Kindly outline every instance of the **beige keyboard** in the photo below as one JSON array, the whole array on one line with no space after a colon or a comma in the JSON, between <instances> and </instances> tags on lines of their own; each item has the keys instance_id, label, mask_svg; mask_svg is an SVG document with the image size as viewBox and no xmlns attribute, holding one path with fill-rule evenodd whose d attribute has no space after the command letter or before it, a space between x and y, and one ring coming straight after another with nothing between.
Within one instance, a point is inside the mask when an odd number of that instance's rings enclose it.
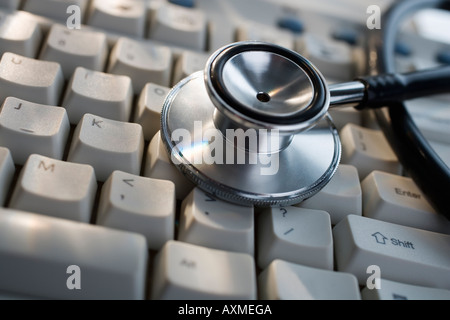
<instances>
[{"instance_id":1,"label":"beige keyboard","mask_svg":"<svg viewBox=\"0 0 450 320\"><path fill-rule=\"evenodd\" d=\"M179 300L330 299L334 300L373 299L450 299L450 222L435 212L413 180L405 175L395 154L370 113L360 113L350 107L330 111L344 144L341 165L330 183L316 195L295 206L280 208L257 208L240 206L217 200L193 185L172 164L159 135L162 104L171 87L192 73L203 69L210 53L230 42L250 39L272 42L300 52L319 68L330 83L349 80L366 73L364 44L368 6L377 1L316 1L309 3L293 1L233 0L113 0L0 0L0 299L162 299ZM444 161L450 162L450 97L440 96L412 101L409 106L423 132L440 153ZM399 72L450 63L450 43L422 38L410 27L399 40L395 53ZM378 1L379 7L383 12L391 1Z\"/></svg>"}]
</instances>

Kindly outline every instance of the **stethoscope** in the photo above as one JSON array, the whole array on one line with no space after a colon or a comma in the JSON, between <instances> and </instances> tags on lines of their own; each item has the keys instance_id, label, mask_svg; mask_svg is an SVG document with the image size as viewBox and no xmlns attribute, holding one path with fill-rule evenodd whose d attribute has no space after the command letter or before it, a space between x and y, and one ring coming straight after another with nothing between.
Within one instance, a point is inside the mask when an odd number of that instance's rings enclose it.
<instances>
[{"instance_id":1,"label":"stethoscope","mask_svg":"<svg viewBox=\"0 0 450 320\"><path fill-rule=\"evenodd\" d=\"M195 73L183 80L172 89L164 103L161 119L161 137L173 162L186 177L203 190L220 199L243 205L268 206L285 206L297 203L314 195L329 183L338 168L341 156L341 144L338 133L328 113L330 107L352 103L359 109L388 107L388 112L377 112L380 124L404 167L413 172L412 176L438 210L449 217L450 209L446 193L450 190L450 171L425 141L404 107L402 101L426 95L450 92L450 66L404 74L389 73L360 78L348 83L328 85L319 70L300 54L276 45L253 41L247 41L230 44L216 51L209 59L204 71ZM379 32L368 41L371 59L377 57L376 61L369 61L372 67L371 72L393 72L392 56L384 51L392 48L395 38L395 32L401 17L412 10L433 4L449 4L445 1L409 0L393 6L385 19L384 32ZM428 169L433 172L437 177L429 177ZM426 167L418 168L424 164L422 157L428 162ZM436 183L443 189L436 191Z\"/></svg>"}]
</instances>

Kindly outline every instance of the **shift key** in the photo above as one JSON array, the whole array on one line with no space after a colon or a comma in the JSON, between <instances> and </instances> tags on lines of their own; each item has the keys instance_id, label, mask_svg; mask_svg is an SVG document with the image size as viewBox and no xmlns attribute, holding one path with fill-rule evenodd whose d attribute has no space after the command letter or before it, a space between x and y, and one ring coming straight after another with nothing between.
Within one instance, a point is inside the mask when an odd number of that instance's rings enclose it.
<instances>
[{"instance_id":1,"label":"shift key","mask_svg":"<svg viewBox=\"0 0 450 320\"><path fill-rule=\"evenodd\" d=\"M371 270L378 270L380 278L417 285L440 288L450 289L450 236L443 234L398 225L355 215L349 215L334 227L333 232L337 267L338 271L353 273L357 278L360 285L365 285L369 277L373 278L376 274ZM367 268L374 265L379 268Z\"/></svg>"}]
</instances>

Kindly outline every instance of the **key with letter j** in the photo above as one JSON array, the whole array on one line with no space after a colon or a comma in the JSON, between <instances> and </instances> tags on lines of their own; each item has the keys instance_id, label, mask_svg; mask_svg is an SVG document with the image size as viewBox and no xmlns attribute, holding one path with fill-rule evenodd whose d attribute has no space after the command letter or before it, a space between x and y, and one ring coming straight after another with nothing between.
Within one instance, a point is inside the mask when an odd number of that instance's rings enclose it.
<instances>
[{"instance_id":1,"label":"key with letter j","mask_svg":"<svg viewBox=\"0 0 450 320\"><path fill-rule=\"evenodd\" d=\"M38 104L11 97L8 97L5 101L0 112L0 145L9 148L16 164L23 165L31 154L35 153L61 160L69 134L70 126L67 114L64 108Z\"/></svg>"}]
</instances>

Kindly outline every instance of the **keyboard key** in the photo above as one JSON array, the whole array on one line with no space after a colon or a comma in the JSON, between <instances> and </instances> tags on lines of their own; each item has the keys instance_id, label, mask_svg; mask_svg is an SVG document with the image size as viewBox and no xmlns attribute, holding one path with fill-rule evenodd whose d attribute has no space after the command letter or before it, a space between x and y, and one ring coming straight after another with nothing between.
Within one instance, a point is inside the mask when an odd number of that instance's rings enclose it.
<instances>
[{"instance_id":1,"label":"keyboard key","mask_svg":"<svg viewBox=\"0 0 450 320\"><path fill-rule=\"evenodd\" d=\"M202 71L205 67L208 59L208 55L203 54L189 51L184 51L178 58L175 64L174 69L174 74L172 82L172 85L176 85L180 81L194 73L198 71Z\"/></svg>"},{"instance_id":2,"label":"keyboard key","mask_svg":"<svg viewBox=\"0 0 450 320\"><path fill-rule=\"evenodd\" d=\"M138 102L134 118L134 122L139 124L142 126L144 133L144 137L146 141L150 141L160 129L161 121L161 111L166 97L170 90L170 88L162 86L152 83L148 83L143 89Z\"/></svg>"},{"instance_id":3,"label":"keyboard key","mask_svg":"<svg viewBox=\"0 0 450 320\"><path fill-rule=\"evenodd\" d=\"M333 120L334 124L339 131L346 125L350 123L356 124L361 127L363 118L362 115L363 112L356 110L353 106L345 107L341 106L343 107L333 108L328 111Z\"/></svg>"},{"instance_id":4,"label":"keyboard key","mask_svg":"<svg viewBox=\"0 0 450 320\"><path fill-rule=\"evenodd\" d=\"M406 103L408 110L414 119L415 123L426 138L433 141L450 145L450 112L448 106L450 102L437 98L430 97L432 98L421 98L408 101Z\"/></svg>"},{"instance_id":5,"label":"keyboard key","mask_svg":"<svg viewBox=\"0 0 450 320\"><path fill-rule=\"evenodd\" d=\"M16 10L18 9L20 4L22 0L0 0L0 7L3 8L12 10Z\"/></svg>"},{"instance_id":6,"label":"keyboard key","mask_svg":"<svg viewBox=\"0 0 450 320\"><path fill-rule=\"evenodd\" d=\"M333 229L337 270L354 274L358 279L360 285L365 285L368 278L371 273L367 273L367 268L371 265L376 265L380 268L381 278L415 285L450 289L450 256L448 252L450 245L450 236L432 232L353 215L349 215Z\"/></svg>"},{"instance_id":7,"label":"keyboard key","mask_svg":"<svg viewBox=\"0 0 450 320\"><path fill-rule=\"evenodd\" d=\"M450 234L450 222L443 215L437 214L427 201L424 195L411 178L404 177L383 172L378 171L374 171L367 176L361 184L363 192L363 215L367 217L421 229Z\"/></svg>"},{"instance_id":8,"label":"keyboard key","mask_svg":"<svg viewBox=\"0 0 450 320\"><path fill-rule=\"evenodd\" d=\"M280 19L277 24L280 28L288 30L296 34L300 34L304 31L304 27L303 23L299 18L295 17L285 17L281 19Z\"/></svg>"},{"instance_id":9,"label":"keyboard key","mask_svg":"<svg viewBox=\"0 0 450 320\"><path fill-rule=\"evenodd\" d=\"M177 300L181 299L198 300L206 299L211 300L217 299L222 300L251 300L256 299L256 277L254 261L251 255L206 248L186 243L169 240L155 258L154 262L153 283L151 295L152 299L162 299ZM225 275L233 275L232 277Z\"/></svg>"},{"instance_id":10,"label":"keyboard key","mask_svg":"<svg viewBox=\"0 0 450 320\"><path fill-rule=\"evenodd\" d=\"M362 213L362 194L360 182L357 170L354 166L341 164L330 182L318 193L312 197L300 203L296 206L300 207L320 210L324 210L330 214L331 224L335 225L346 216L350 214L361 215Z\"/></svg>"},{"instance_id":11,"label":"keyboard key","mask_svg":"<svg viewBox=\"0 0 450 320\"><path fill-rule=\"evenodd\" d=\"M352 274L312 268L280 260L275 260L258 276L259 294L259 298L265 300L361 300L357 279Z\"/></svg>"},{"instance_id":12,"label":"keyboard key","mask_svg":"<svg viewBox=\"0 0 450 320\"><path fill-rule=\"evenodd\" d=\"M370 289L366 287L361 291L362 298L365 300L450 300L450 290L432 288L407 284L381 279L381 287L378 289Z\"/></svg>"},{"instance_id":13,"label":"keyboard key","mask_svg":"<svg viewBox=\"0 0 450 320\"><path fill-rule=\"evenodd\" d=\"M198 51L202 51L206 49L207 28L207 23L205 14L202 11L171 4L165 4L157 7L152 13L150 19L149 38L155 40Z\"/></svg>"},{"instance_id":14,"label":"keyboard key","mask_svg":"<svg viewBox=\"0 0 450 320\"><path fill-rule=\"evenodd\" d=\"M439 67L442 63L438 61L435 59L431 59L427 57L423 57L415 55L414 55L408 60L410 61L412 65L411 69L414 71L430 69Z\"/></svg>"},{"instance_id":15,"label":"keyboard key","mask_svg":"<svg viewBox=\"0 0 450 320\"><path fill-rule=\"evenodd\" d=\"M151 141L148 150L144 171L144 176L156 179L160 179L172 181L176 187L176 196L177 200L184 200L194 187L193 183L188 180L172 163L169 157L166 149L161 139L159 131Z\"/></svg>"},{"instance_id":16,"label":"keyboard key","mask_svg":"<svg viewBox=\"0 0 450 320\"><path fill-rule=\"evenodd\" d=\"M415 61L416 60L411 57L407 57L399 55L395 55L395 67L396 67L395 71L399 73L405 73L410 72L417 71Z\"/></svg>"},{"instance_id":17,"label":"keyboard key","mask_svg":"<svg viewBox=\"0 0 450 320\"><path fill-rule=\"evenodd\" d=\"M254 40L272 43L276 44L289 49L294 49L294 38L291 32L281 29L274 28L263 24L256 24L252 24L242 25L238 27L236 33L237 37L237 41Z\"/></svg>"},{"instance_id":18,"label":"keyboard key","mask_svg":"<svg viewBox=\"0 0 450 320\"><path fill-rule=\"evenodd\" d=\"M66 162L45 157L38 155L31 155L22 170L10 202L9 207L19 210L27 211L60 218L89 223L94 202L97 187L94 169L90 166Z\"/></svg>"},{"instance_id":19,"label":"keyboard key","mask_svg":"<svg viewBox=\"0 0 450 320\"><path fill-rule=\"evenodd\" d=\"M298 41L297 50L300 54L305 56L323 73L325 77L346 81L347 80L352 80L357 72L354 53L349 45L341 41L337 41L332 39L322 38L318 36L310 34L306 34Z\"/></svg>"},{"instance_id":20,"label":"keyboard key","mask_svg":"<svg viewBox=\"0 0 450 320\"><path fill-rule=\"evenodd\" d=\"M27 19L22 16L11 14L4 14L0 13L0 55L2 55L6 52L13 52L20 55L32 58L36 58L42 38L42 34L41 30L36 22Z\"/></svg>"},{"instance_id":21,"label":"keyboard key","mask_svg":"<svg viewBox=\"0 0 450 320\"><path fill-rule=\"evenodd\" d=\"M193 0L168 0L170 3L182 6L188 8L194 8L195 6L195 1Z\"/></svg>"},{"instance_id":22,"label":"keyboard key","mask_svg":"<svg viewBox=\"0 0 450 320\"><path fill-rule=\"evenodd\" d=\"M364 110L360 111L357 111L361 113L362 122L361 125L363 127L381 132L382 129L379 125L376 115L373 111L369 110Z\"/></svg>"},{"instance_id":23,"label":"keyboard key","mask_svg":"<svg viewBox=\"0 0 450 320\"><path fill-rule=\"evenodd\" d=\"M14 176L15 170L14 164L11 155L10 151L6 148L0 147L0 207L4 206L6 199L8 195L9 189Z\"/></svg>"},{"instance_id":24,"label":"keyboard key","mask_svg":"<svg viewBox=\"0 0 450 320\"><path fill-rule=\"evenodd\" d=\"M87 22L88 25L120 33L121 34L142 38L144 34L146 22L146 15L145 2L141 0L111 0L107 1L101 0L93 0L89 10L89 16Z\"/></svg>"},{"instance_id":25,"label":"keyboard key","mask_svg":"<svg viewBox=\"0 0 450 320\"><path fill-rule=\"evenodd\" d=\"M145 299L146 276L148 255L145 240L141 235L99 227L67 220L0 208L0 259L2 263L2 272L0 272L0 290L9 291L18 294L50 299L119 299ZM79 274L80 291L73 288L77 283L76 276L73 283L71 277ZM79 267L77 274L69 267L74 266Z\"/></svg>"},{"instance_id":26,"label":"keyboard key","mask_svg":"<svg viewBox=\"0 0 450 320\"><path fill-rule=\"evenodd\" d=\"M67 12L68 7L72 5L77 5L80 9L81 19L79 20L83 21L85 11L89 0L25 0L23 10L39 15L51 18L60 21L65 22L69 16Z\"/></svg>"},{"instance_id":27,"label":"keyboard key","mask_svg":"<svg viewBox=\"0 0 450 320\"><path fill-rule=\"evenodd\" d=\"M152 43L146 43L134 41L126 38L120 38L117 42L111 53L108 69L108 73L126 75L133 79L133 88L135 94L139 94L143 89L147 83L151 82L165 86L170 86L172 70L172 55L171 51L168 47L159 45Z\"/></svg>"},{"instance_id":28,"label":"keyboard key","mask_svg":"<svg viewBox=\"0 0 450 320\"><path fill-rule=\"evenodd\" d=\"M412 49L407 43L403 42L397 42L394 49L396 54L402 56L406 57L411 55L412 53Z\"/></svg>"},{"instance_id":29,"label":"keyboard key","mask_svg":"<svg viewBox=\"0 0 450 320\"><path fill-rule=\"evenodd\" d=\"M103 186L100 201L97 224L108 227L142 234L146 237L149 248L155 250L160 250L166 241L174 239L175 212L176 208L175 191L175 187L172 182L168 181L147 178L129 174L115 170Z\"/></svg>"},{"instance_id":30,"label":"keyboard key","mask_svg":"<svg viewBox=\"0 0 450 320\"><path fill-rule=\"evenodd\" d=\"M294 207L287 207L283 208L267 208L258 214L257 219L257 232L256 236L257 246L257 263L260 268L266 268L273 260L278 259L313 267L332 270L333 268L333 242L332 238L330 217L328 213L324 211L307 209Z\"/></svg>"},{"instance_id":31,"label":"keyboard key","mask_svg":"<svg viewBox=\"0 0 450 320\"><path fill-rule=\"evenodd\" d=\"M446 50L448 51L442 51L437 54L436 58L437 62L442 63L440 64L445 64L449 65L450 63L450 50Z\"/></svg>"},{"instance_id":32,"label":"keyboard key","mask_svg":"<svg viewBox=\"0 0 450 320\"><path fill-rule=\"evenodd\" d=\"M333 39L340 41L342 41L352 46L356 46L357 45L359 40L359 36L358 31L351 29L342 28L337 30L333 31L332 35Z\"/></svg>"},{"instance_id":33,"label":"keyboard key","mask_svg":"<svg viewBox=\"0 0 450 320\"><path fill-rule=\"evenodd\" d=\"M434 8L429 7L419 11L412 17L410 24L409 30L414 31L412 32L418 36L416 37L420 40L424 38L428 40L432 40L434 42L428 41L426 42L434 44L437 43L440 48L444 44L448 44L450 39L447 31L450 27L448 11L436 7Z\"/></svg>"},{"instance_id":34,"label":"keyboard key","mask_svg":"<svg viewBox=\"0 0 450 320\"><path fill-rule=\"evenodd\" d=\"M9 97L5 101L0 112L0 145L9 148L17 165L23 165L31 154L35 153L61 160L63 156L70 129L70 126L65 108L37 104L16 98Z\"/></svg>"},{"instance_id":35,"label":"keyboard key","mask_svg":"<svg viewBox=\"0 0 450 320\"><path fill-rule=\"evenodd\" d=\"M247 253L253 256L254 252L254 211L253 207L240 206L226 202L217 200L195 187L182 204L178 240L206 247L230 251Z\"/></svg>"},{"instance_id":36,"label":"keyboard key","mask_svg":"<svg viewBox=\"0 0 450 320\"><path fill-rule=\"evenodd\" d=\"M53 25L49 32L47 39L44 44L40 56L40 60L54 61L60 63L66 80L71 77L77 67L84 67L91 70L100 71L104 70L108 53L106 36L102 33L84 30L69 30L66 26L60 25Z\"/></svg>"},{"instance_id":37,"label":"keyboard key","mask_svg":"<svg viewBox=\"0 0 450 320\"><path fill-rule=\"evenodd\" d=\"M64 80L61 68L59 64L54 62L42 61L36 60L11 53L5 53L0 62L0 100L2 104L7 97L12 96L42 104L51 105L58 105L62 89L64 84Z\"/></svg>"},{"instance_id":38,"label":"keyboard key","mask_svg":"<svg viewBox=\"0 0 450 320\"><path fill-rule=\"evenodd\" d=\"M144 140L141 125L111 120L90 114L85 114L75 130L67 161L93 165L98 181L106 181L113 171L119 170L139 176L144 146Z\"/></svg>"},{"instance_id":39,"label":"keyboard key","mask_svg":"<svg viewBox=\"0 0 450 320\"><path fill-rule=\"evenodd\" d=\"M66 93L63 101L63 105L66 109L71 123L76 125L86 113L91 113L114 120L127 122L130 118L132 107L133 97L132 82L130 78L126 76L115 75L94 71L80 67L75 70L75 72L66 90Z\"/></svg>"},{"instance_id":40,"label":"keyboard key","mask_svg":"<svg viewBox=\"0 0 450 320\"><path fill-rule=\"evenodd\" d=\"M352 124L348 124L340 131L340 135L342 143L342 163L353 165L358 169L360 180L363 180L368 174L374 170L383 171L396 174L400 174L400 165L396 156L392 150L383 133L379 130L374 130L365 128Z\"/></svg>"}]
</instances>

